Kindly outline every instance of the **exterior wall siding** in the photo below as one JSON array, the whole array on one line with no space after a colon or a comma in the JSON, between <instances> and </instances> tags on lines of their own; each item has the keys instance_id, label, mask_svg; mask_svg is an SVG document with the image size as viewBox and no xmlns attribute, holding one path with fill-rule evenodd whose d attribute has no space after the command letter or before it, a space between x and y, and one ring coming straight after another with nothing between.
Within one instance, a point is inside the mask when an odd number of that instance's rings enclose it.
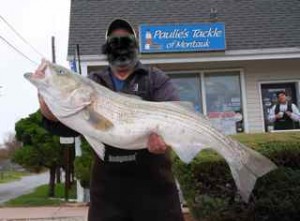
<instances>
[{"instance_id":1,"label":"exterior wall siding","mask_svg":"<svg viewBox=\"0 0 300 221\"><path fill-rule=\"evenodd\" d=\"M243 65L245 76L246 95L247 99L246 103L247 105L248 125L250 133L264 132L264 121L262 109L260 89L260 83L277 82L294 81L300 83L300 59L294 59L292 60L282 60L262 61L250 62ZM298 86L298 106L300 103L300 92Z\"/></svg>"},{"instance_id":2,"label":"exterior wall siding","mask_svg":"<svg viewBox=\"0 0 300 221\"><path fill-rule=\"evenodd\" d=\"M214 70L226 73L225 70L235 69L239 69L243 70L244 76L246 95L245 93L246 103L247 127L249 133L257 133L264 132L264 123L260 90L260 83L275 82L284 82L289 81L294 82L298 82L298 104L296 105L300 106L300 59L287 59L285 60L267 60L251 61L229 62L192 63L178 64L161 64L156 66L167 72L177 71L183 73L190 71L198 73L202 73L208 70ZM87 76L88 72L88 68L95 69L103 69L100 67L95 66L91 68L86 62L82 62L82 70L84 76Z\"/></svg>"}]
</instances>

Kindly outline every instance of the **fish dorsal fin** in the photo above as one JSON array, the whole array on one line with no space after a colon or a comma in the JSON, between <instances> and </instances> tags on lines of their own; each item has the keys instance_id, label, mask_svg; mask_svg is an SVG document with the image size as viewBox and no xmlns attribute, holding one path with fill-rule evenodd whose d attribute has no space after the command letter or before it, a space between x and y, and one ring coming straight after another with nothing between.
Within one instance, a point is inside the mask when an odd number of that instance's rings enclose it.
<instances>
[{"instance_id":1,"label":"fish dorsal fin","mask_svg":"<svg viewBox=\"0 0 300 221\"><path fill-rule=\"evenodd\" d=\"M87 106L83 113L84 114L84 118L93 125L94 128L99 130L106 131L113 127L113 123L108 119L96 111L95 110L93 104Z\"/></svg>"},{"instance_id":2,"label":"fish dorsal fin","mask_svg":"<svg viewBox=\"0 0 300 221\"><path fill-rule=\"evenodd\" d=\"M129 98L138 100L142 100L142 98L136 95L128 94L122 92L118 92L119 95Z\"/></svg>"}]
</instances>

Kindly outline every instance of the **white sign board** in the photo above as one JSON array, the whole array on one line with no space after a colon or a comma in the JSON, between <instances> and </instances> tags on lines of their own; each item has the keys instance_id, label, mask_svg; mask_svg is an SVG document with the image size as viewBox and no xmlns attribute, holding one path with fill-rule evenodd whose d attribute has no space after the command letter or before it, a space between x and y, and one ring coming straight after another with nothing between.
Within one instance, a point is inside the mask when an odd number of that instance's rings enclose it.
<instances>
[{"instance_id":1,"label":"white sign board","mask_svg":"<svg viewBox=\"0 0 300 221\"><path fill-rule=\"evenodd\" d=\"M60 137L60 143L63 144L73 144L74 142L74 137Z\"/></svg>"}]
</instances>

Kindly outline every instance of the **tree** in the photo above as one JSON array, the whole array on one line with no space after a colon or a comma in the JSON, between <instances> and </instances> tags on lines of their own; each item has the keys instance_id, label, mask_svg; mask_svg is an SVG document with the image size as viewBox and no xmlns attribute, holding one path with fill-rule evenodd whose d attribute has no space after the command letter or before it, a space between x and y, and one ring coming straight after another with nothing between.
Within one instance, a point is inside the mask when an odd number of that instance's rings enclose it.
<instances>
[{"instance_id":1,"label":"tree","mask_svg":"<svg viewBox=\"0 0 300 221\"><path fill-rule=\"evenodd\" d=\"M15 151L21 147L21 142L17 140L14 134L12 133L10 133L4 141L4 146L7 151L8 155L8 157L11 157Z\"/></svg>"},{"instance_id":2,"label":"tree","mask_svg":"<svg viewBox=\"0 0 300 221\"><path fill-rule=\"evenodd\" d=\"M4 142L2 146L1 148L0 146L0 162L8 159L12 156L15 151L21 147L21 143L16 139L14 134L10 133L11 134L8 134L7 138L5 138Z\"/></svg>"},{"instance_id":3,"label":"tree","mask_svg":"<svg viewBox=\"0 0 300 221\"><path fill-rule=\"evenodd\" d=\"M29 116L18 121L15 126L16 134L16 138L23 143L23 147L17 150L13 155L12 160L27 169L35 172L39 172L45 167L49 169L50 176L49 185L49 197L53 197L55 193L54 191L55 187L55 175L57 167L61 167L63 160L63 154L61 146L59 142L59 137L54 136L45 130L42 126L42 118L41 113L38 111Z\"/></svg>"},{"instance_id":4,"label":"tree","mask_svg":"<svg viewBox=\"0 0 300 221\"><path fill-rule=\"evenodd\" d=\"M6 148L0 148L0 162L5 160L9 158L8 155L8 150L7 152Z\"/></svg>"}]
</instances>

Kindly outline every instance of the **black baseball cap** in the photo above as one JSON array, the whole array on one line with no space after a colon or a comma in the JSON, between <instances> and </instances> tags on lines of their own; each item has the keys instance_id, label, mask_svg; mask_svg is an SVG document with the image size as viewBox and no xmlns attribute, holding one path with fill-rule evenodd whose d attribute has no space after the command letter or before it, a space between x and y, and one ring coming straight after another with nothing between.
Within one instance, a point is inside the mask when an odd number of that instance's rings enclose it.
<instances>
[{"instance_id":1,"label":"black baseball cap","mask_svg":"<svg viewBox=\"0 0 300 221\"><path fill-rule=\"evenodd\" d=\"M106 34L106 39L108 38L113 31L119 29L123 29L127 31L131 34L135 36L133 37L136 37L136 34L133 28L130 23L123 19L116 19L112 21L108 27Z\"/></svg>"}]
</instances>

